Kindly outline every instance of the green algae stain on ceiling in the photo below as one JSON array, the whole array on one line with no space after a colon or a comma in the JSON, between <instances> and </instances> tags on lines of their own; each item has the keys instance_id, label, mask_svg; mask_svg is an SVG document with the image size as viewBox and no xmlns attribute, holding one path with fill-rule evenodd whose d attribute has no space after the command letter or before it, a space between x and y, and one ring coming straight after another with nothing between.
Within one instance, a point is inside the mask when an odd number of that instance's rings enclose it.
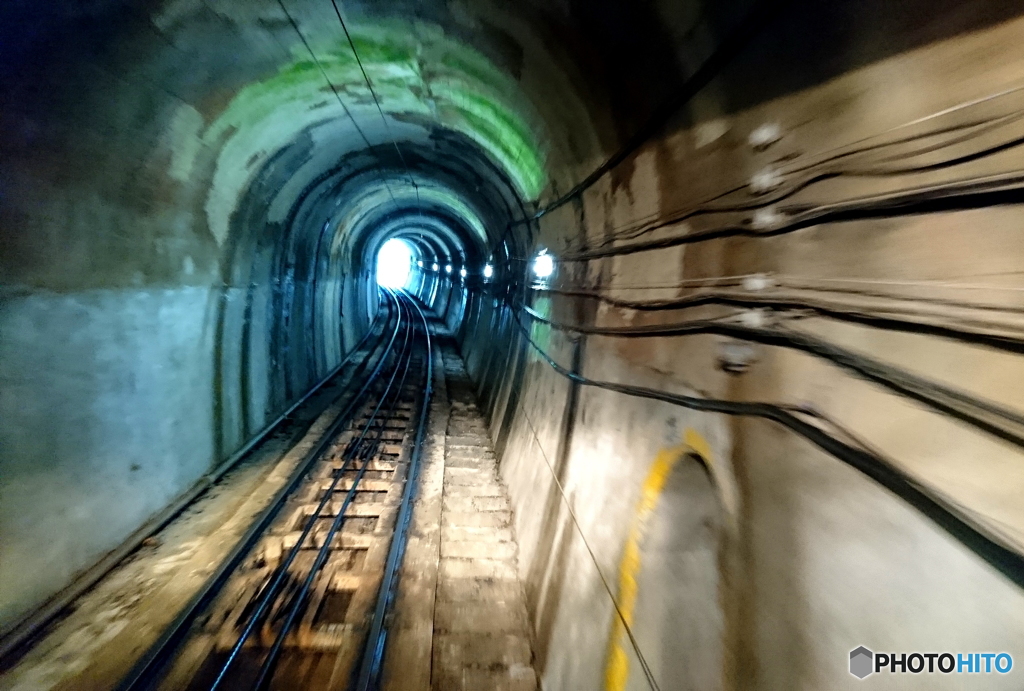
<instances>
[{"instance_id":1,"label":"green algae stain on ceiling","mask_svg":"<svg viewBox=\"0 0 1024 691\"><path fill-rule=\"evenodd\" d=\"M433 26L396 20L350 26L354 44L386 113L399 119L414 119L461 132L482 147L503 168L525 199L536 199L546 184L546 153L539 142L546 141L539 122L514 80L494 66L486 57ZM304 129L328 119L348 119L325 80L329 79L352 114L374 144L384 144L380 118L349 45L337 24L310 30L309 39L320 65L313 61L300 41L293 48L293 60L272 76L244 87L206 131L203 139L210 144L222 143L214 187L207 209L214 216L230 214L234 196L245 186L249 175L247 162L287 145Z\"/></svg>"}]
</instances>

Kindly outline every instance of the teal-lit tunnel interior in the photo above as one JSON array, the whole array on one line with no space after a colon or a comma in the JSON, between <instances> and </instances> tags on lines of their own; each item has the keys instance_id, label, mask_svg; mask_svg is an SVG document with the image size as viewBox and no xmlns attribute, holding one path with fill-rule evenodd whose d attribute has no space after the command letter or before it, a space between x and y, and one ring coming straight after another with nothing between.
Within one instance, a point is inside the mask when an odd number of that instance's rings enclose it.
<instances>
[{"instance_id":1,"label":"teal-lit tunnel interior","mask_svg":"<svg viewBox=\"0 0 1024 691\"><path fill-rule=\"evenodd\" d=\"M1024 139L1024 19L1018 3L995 0L841 0L829 3L767 0L391 0L7 0L0 7L0 640L2 688L109 688L158 633L141 627L136 650L106 664L100 654L131 634L137 613L156 609L150 594L104 600L110 606L54 605L67 592L103 593L112 573L154 590L164 568L184 569L162 592L181 601L214 569L216 539L167 538L170 515L214 523L187 513L201 494L230 505L226 470L255 487L231 506L242 516L276 476L253 455L303 405L384 327L401 292L423 307L437 340L439 449L477 414L508 507L508 535L525 604L516 622L529 632L528 663L539 689L564 690L853 688L851 650L1007 653L1021 668L987 675L985 689L1020 688L1024 665L1024 426L1020 146ZM958 689L959 674L877 672L885 688Z\"/></svg>"}]
</instances>

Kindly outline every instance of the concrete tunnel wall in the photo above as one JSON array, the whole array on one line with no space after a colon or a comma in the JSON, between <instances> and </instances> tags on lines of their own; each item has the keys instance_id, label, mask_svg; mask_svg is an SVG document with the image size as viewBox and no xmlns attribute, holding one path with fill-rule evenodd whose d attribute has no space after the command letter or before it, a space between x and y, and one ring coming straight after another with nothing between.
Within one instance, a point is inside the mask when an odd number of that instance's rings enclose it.
<instances>
[{"instance_id":1,"label":"concrete tunnel wall","mask_svg":"<svg viewBox=\"0 0 1024 691\"><path fill-rule=\"evenodd\" d=\"M277 4L96 2L56 4L47 8L8 2L3 9L2 234L3 307L0 311L0 446L2 453L0 620L5 630L213 469L333 368L365 331L374 310L372 251L362 246L385 196L390 220L472 216L478 227L504 225L486 206L496 194L487 186L506 173L500 157L515 155L520 163L513 184L535 193L537 171L521 120L536 115L507 101L516 94L487 56L454 34L456 23L441 11L416 23L375 19L358 6L352 30L370 69L412 56L428 73L408 75L429 101L408 99L409 86L380 93L389 120L382 123L366 90L351 102L355 117L347 119ZM356 71L337 24L323 22L321 4L299 3L293 17L338 83ZM403 161L389 148L392 135L403 141ZM415 190L405 181L411 165L421 181Z\"/></svg>"},{"instance_id":2,"label":"concrete tunnel wall","mask_svg":"<svg viewBox=\"0 0 1024 691\"><path fill-rule=\"evenodd\" d=\"M470 299L462 332L464 354L488 411L512 497L524 579L545 688L648 688L639 660L617 621L607 583L632 622L639 649L662 688L853 688L860 683L846 672L848 650L1002 650L1021 655L1021 589L895 495L798 436L768 421L708 414L585 387L577 391L527 347L504 302L484 289ZM534 245L564 257L554 279L528 299L536 311L561 322L611 328L664 323L666 318L595 300L652 301L726 290L754 295L768 286L864 308L852 295L879 293L947 304L962 300L1012 310L1020 288L1019 207L1000 204L917 210L810 224L772 237L743 237L747 229L785 227L787 214L1013 171L1018 157L999 148L1012 132L970 141L963 129L1015 116L1022 68L1016 50L1024 26L1018 18L986 25L988 5L969 17L938 7L927 19L910 9L872 7L877 26L840 31L838 45L791 28L744 54L704 91L680 122L575 201L542 218ZM1020 549L1020 445L887 390L827 361L791 348L754 345L748 372L731 377L718 364L735 343L712 334L637 340L584 336L579 370L588 377L711 398L788 402L830 419ZM697 640L684 631L652 636L651 599L669 605L690 582L684 569L659 582L647 576L666 569L653 519L641 520L661 473L673 474L693 447L701 448L723 516L718 537L717 611L703 621L717 635ZM1020 360L1012 354L952 339L873 328L809 314L798 328L921 376L1019 412ZM774 83L768 72L798 56L833 76L791 90ZM604 257L593 252L636 237L653 241L704 231L708 241ZM565 368L573 363L572 335L528 321L531 336ZM954 676L905 676L901 688L960 688ZM703 207L714 211L659 226L637 223ZM919 33L899 50L895 13ZM680 667L679 659L715 661L715 674ZM685 318L721 319L724 310L698 305ZM797 324L769 312L748 317L760 325ZM758 104L747 99L754 82L777 95ZM1015 688L1010 676L985 679L994 688ZM718 205L703 202L729 189L738 190ZM635 583L641 591L633 605L627 597Z\"/></svg>"},{"instance_id":3,"label":"concrete tunnel wall","mask_svg":"<svg viewBox=\"0 0 1024 691\"><path fill-rule=\"evenodd\" d=\"M708 398L800 405L861 439L1021 549L1019 444L795 348L743 342L712 334L636 339L567 333L511 309L524 301L545 318L590 329L735 318L733 303L702 303L683 312L645 312L623 304L717 293L748 306L742 323L757 329L791 328L1019 412L1020 357L991 347L839 319L837 313L912 306L925 318L1011 330L1011 316L990 325L992 314L1018 307L1021 267L1016 197L926 205L912 193L1016 171L1017 118L1024 25L1012 3L839 3L785 8L652 139L576 199L529 225L506 225L558 197L619 148L727 37L746 5L608 2L499 8L486 3L347 4L374 78L402 77L381 92L383 124L348 61L326 64L355 104L370 150L337 106L274 3L96 3L46 16L12 3L6 11L35 27L7 48L0 166L3 298L0 314L1 620L6 626L54 592L230 454L333 367L364 331L374 310L372 256L386 236L406 234L424 258L448 258L475 271L466 281L424 270L414 284L453 327L490 424L510 492L541 677L546 689L647 689L637 650L663 689L846 688L848 650L1004 650L1022 659L1024 599L1019 588L894 494L786 429L758 418L714 414L569 383L526 342L517 318L551 358L592 378ZM289 4L318 49L339 39L329 5ZM701 608L692 630L672 632L653 615L691 597ZM417 91L393 67L398 34L415 45ZM530 285L529 261L541 247L558 257L557 274L545 285ZM707 510L689 538L668 497L688 497ZM960 679L922 675L905 677L906 688L955 688ZM490 130L479 123L481 92L501 108ZM794 313L781 299L843 308ZM750 360L742 375L723 372L722 359ZM490 259L497 274L487 283L476 272ZM996 689L1014 685L1009 676L985 678ZM649 240L634 253L601 252ZM389 149L392 136L402 142L403 161ZM685 232L706 239L673 244Z\"/></svg>"}]
</instances>

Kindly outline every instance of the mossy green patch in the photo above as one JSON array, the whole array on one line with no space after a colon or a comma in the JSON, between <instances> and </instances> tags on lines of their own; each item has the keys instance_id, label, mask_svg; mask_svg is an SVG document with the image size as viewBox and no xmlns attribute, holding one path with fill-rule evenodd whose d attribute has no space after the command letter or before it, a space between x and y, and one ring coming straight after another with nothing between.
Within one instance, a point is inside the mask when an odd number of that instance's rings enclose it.
<instances>
[{"instance_id":1,"label":"mossy green patch","mask_svg":"<svg viewBox=\"0 0 1024 691\"><path fill-rule=\"evenodd\" d=\"M499 71L488 61L481 56L472 56L482 58L476 61L464 53L458 54L451 52L443 53L440 61L443 66L453 73L464 75L473 79L481 84L496 90L501 89L507 86L507 77Z\"/></svg>"},{"instance_id":2,"label":"mossy green patch","mask_svg":"<svg viewBox=\"0 0 1024 691\"><path fill-rule=\"evenodd\" d=\"M355 47L360 59L364 64L371 63L393 63L410 62L415 58L415 52L410 46L386 40L378 40L369 36L353 33L352 42Z\"/></svg>"},{"instance_id":3,"label":"mossy green patch","mask_svg":"<svg viewBox=\"0 0 1024 691\"><path fill-rule=\"evenodd\" d=\"M460 131L482 146L504 169L526 198L536 198L546 183L544 135L531 126L531 111L514 80L493 65L486 57L434 27L390 20L351 27L352 40L385 112L397 116L454 113L457 117L444 117L440 125ZM293 60L265 79L245 86L204 134L209 143L227 135L233 142L231 156L249 156L270 146L282 146L323 115L312 112L324 104L324 93L331 91L324 74L350 107L373 102L341 27L329 25L311 30L310 43L315 49L319 66L299 43Z\"/></svg>"}]
</instances>

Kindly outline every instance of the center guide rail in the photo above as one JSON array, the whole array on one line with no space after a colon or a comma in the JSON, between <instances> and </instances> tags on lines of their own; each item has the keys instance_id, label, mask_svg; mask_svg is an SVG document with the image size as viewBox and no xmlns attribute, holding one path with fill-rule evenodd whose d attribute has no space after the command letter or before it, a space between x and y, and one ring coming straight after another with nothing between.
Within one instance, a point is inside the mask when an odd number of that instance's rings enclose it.
<instances>
[{"instance_id":1,"label":"center guide rail","mask_svg":"<svg viewBox=\"0 0 1024 691\"><path fill-rule=\"evenodd\" d=\"M121 682L121 691L152 689L378 689L389 623L412 512L432 392L433 356L428 322L420 306L405 293L382 292L389 313L378 342L370 348L356 372L370 371L350 385L360 387L283 487L192 601Z\"/></svg>"}]
</instances>

